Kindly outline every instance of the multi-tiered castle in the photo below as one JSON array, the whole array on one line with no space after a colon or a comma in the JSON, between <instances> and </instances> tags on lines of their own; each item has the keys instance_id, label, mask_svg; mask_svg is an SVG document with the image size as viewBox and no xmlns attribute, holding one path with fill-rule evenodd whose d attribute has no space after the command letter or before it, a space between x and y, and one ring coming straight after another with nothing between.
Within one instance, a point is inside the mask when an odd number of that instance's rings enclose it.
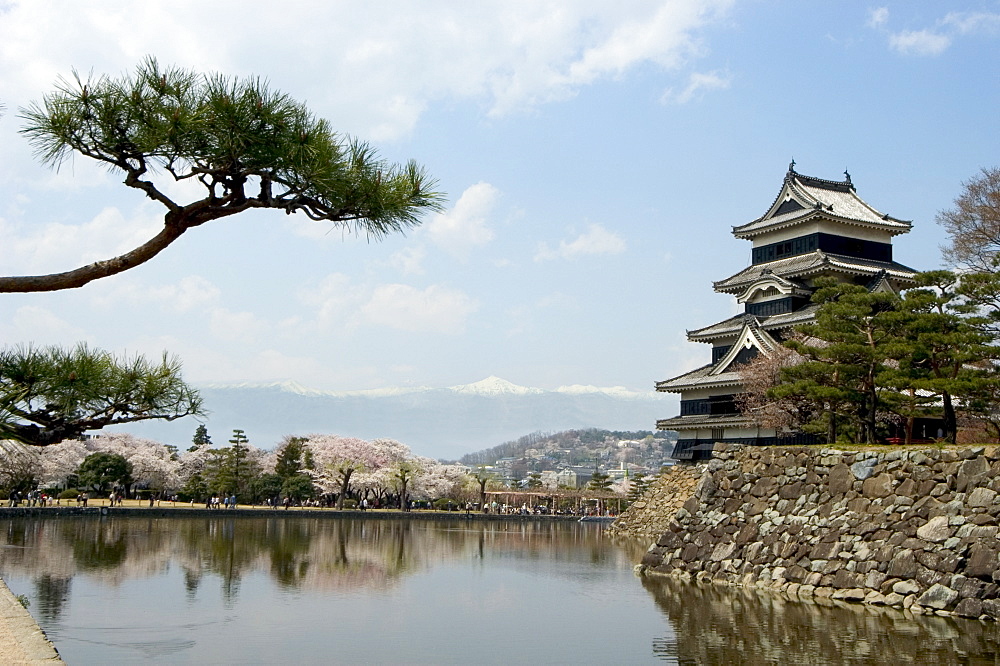
<instances>
[{"instance_id":1,"label":"multi-tiered castle","mask_svg":"<svg viewBox=\"0 0 1000 666\"><path fill-rule=\"evenodd\" d=\"M751 266L713 285L716 292L734 295L745 311L721 322L688 332L689 340L712 345L712 363L687 373L655 384L658 391L681 393L681 415L656 422L658 429L679 431L679 438L672 457L687 460L706 458L715 442L769 445L782 444L814 443L810 435L778 432L760 428L740 413L734 399L743 389L735 366L778 347L793 327L810 321L817 307L810 302L816 279L828 276L866 286L871 290L899 290L913 285L916 271L893 260L891 238L909 231L912 223L879 212L858 196L847 172L843 181L824 180L796 173L794 160L790 165L779 194L763 216L733 229L733 236L753 242Z\"/></svg>"}]
</instances>

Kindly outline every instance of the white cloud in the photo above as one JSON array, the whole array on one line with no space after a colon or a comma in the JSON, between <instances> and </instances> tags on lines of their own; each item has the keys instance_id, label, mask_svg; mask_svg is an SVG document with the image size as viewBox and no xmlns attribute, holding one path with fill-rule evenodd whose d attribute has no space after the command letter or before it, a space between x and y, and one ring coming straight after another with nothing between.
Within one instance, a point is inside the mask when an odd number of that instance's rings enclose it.
<instances>
[{"instance_id":1,"label":"white cloud","mask_svg":"<svg viewBox=\"0 0 1000 666\"><path fill-rule=\"evenodd\" d=\"M951 45L951 38L945 35L926 30L918 31L904 31L890 35L889 41L891 48L904 55L939 55Z\"/></svg>"},{"instance_id":2,"label":"white cloud","mask_svg":"<svg viewBox=\"0 0 1000 666\"><path fill-rule=\"evenodd\" d=\"M333 325L340 327L351 327L357 323L357 311L366 299L366 290L362 287L354 284L349 276L338 272L327 276L314 287L302 290L299 296L302 303L312 308L315 313L316 320L322 329Z\"/></svg>"},{"instance_id":3,"label":"white cloud","mask_svg":"<svg viewBox=\"0 0 1000 666\"><path fill-rule=\"evenodd\" d=\"M199 308L207 308L219 302L221 293L220 289L208 280L200 276L194 275L182 278L175 284L149 286L133 283L116 284L103 294L94 299L99 305L108 306L124 303L134 305L142 305L151 304L158 308L180 313L187 312Z\"/></svg>"},{"instance_id":4,"label":"white cloud","mask_svg":"<svg viewBox=\"0 0 1000 666\"><path fill-rule=\"evenodd\" d=\"M420 275L424 273L422 262L426 256L426 251L423 246L413 245L402 249L392 254L389 259L389 265L404 275Z\"/></svg>"},{"instance_id":5,"label":"white cloud","mask_svg":"<svg viewBox=\"0 0 1000 666\"><path fill-rule=\"evenodd\" d=\"M116 74L138 62L146 53L155 53L163 62L234 74L260 74L294 97L307 100L325 117L335 118L338 127L380 142L410 133L430 103L441 100L470 100L482 104L490 115L501 116L573 96L580 88L645 64L676 70L703 51L698 32L724 15L735 0L623 0L613 3L568 0L540 3L510 3L499 0L465 3L428 0L412 11L398 3L339 2L322 4L288 1L278 13L263 3L204 3L191 0L117 7L95 0L77 0L71 6L16 0L6 3L0 29L0 83L11 106L34 99L73 64L85 72ZM302 30L302 14L321 29Z\"/></svg>"},{"instance_id":6,"label":"white cloud","mask_svg":"<svg viewBox=\"0 0 1000 666\"><path fill-rule=\"evenodd\" d=\"M216 339L229 342L236 342L251 343L265 336L269 326L250 312L236 312L223 308L216 308L210 313L209 320L211 333Z\"/></svg>"},{"instance_id":7,"label":"white cloud","mask_svg":"<svg viewBox=\"0 0 1000 666\"><path fill-rule=\"evenodd\" d=\"M89 221L76 225L55 222L29 227L0 220L0 244L5 250L0 256L0 273L13 274L41 271L53 272L70 270L95 261L109 259L134 248L150 239L162 225L162 221L145 209L127 218L116 207L107 207Z\"/></svg>"},{"instance_id":8,"label":"white cloud","mask_svg":"<svg viewBox=\"0 0 1000 666\"><path fill-rule=\"evenodd\" d=\"M406 331L419 332L460 333L464 331L468 317L478 309L478 303L464 292L441 285L433 285L421 290L405 284L386 284L376 288L367 304L361 310L369 322Z\"/></svg>"},{"instance_id":9,"label":"white cloud","mask_svg":"<svg viewBox=\"0 0 1000 666\"><path fill-rule=\"evenodd\" d=\"M984 12L952 12L936 22L935 27L916 30L905 30L888 33L888 41L891 48L904 55L923 56L936 56L948 49L957 36L981 33L995 33L1000 31L1000 14ZM885 7L869 11L868 27L884 30L888 22L889 12Z\"/></svg>"},{"instance_id":10,"label":"white cloud","mask_svg":"<svg viewBox=\"0 0 1000 666\"><path fill-rule=\"evenodd\" d=\"M966 34L982 32L994 33L1000 30L1000 14L995 13L977 12L956 12L947 14L941 22L945 25L953 28L961 34Z\"/></svg>"},{"instance_id":11,"label":"white cloud","mask_svg":"<svg viewBox=\"0 0 1000 666\"><path fill-rule=\"evenodd\" d=\"M661 98L662 103L684 104L690 101L697 95L703 91L710 90L721 90L728 89L731 83L730 74L718 71L702 73L691 73L688 84L681 92L675 94L672 88L665 91Z\"/></svg>"},{"instance_id":12,"label":"white cloud","mask_svg":"<svg viewBox=\"0 0 1000 666\"><path fill-rule=\"evenodd\" d=\"M877 8L873 8L869 10L869 16L867 24L869 27L876 28L885 25L889 17L889 9L886 7L879 7Z\"/></svg>"},{"instance_id":13,"label":"white cloud","mask_svg":"<svg viewBox=\"0 0 1000 666\"><path fill-rule=\"evenodd\" d=\"M73 345L88 339L82 328L65 320L46 308L35 306L22 306L15 311L8 321L0 324L0 338L6 342L13 341L29 341L33 344L41 346L50 345Z\"/></svg>"},{"instance_id":14,"label":"white cloud","mask_svg":"<svg viewBox=\"0 0 1000 666\"><path fill-rule=\"evenodd\" d=\"M487 224L487 220L499 195L499 191L489 183L480 182L466 189L451 210L434 216L425 227L426 231L431 241L454 256L465 258L473 248L487 244L495 238L494 232Z\"/></svg>"},{"instance_id":15,"label":"white cloud","mask_svg":"<svg viewBox=\"0 0 1000 666\"><path fill-rule=\"evenodd\" d=\"M535 262L560 258L565 259L572 259L585 255L619 254L625 251L626 247L625 241L616 234L605 229L597 224L591 224L586 232L571 241L561 241L558 248L552 249L545 243L541 243L535 257Z\"/></svg>"}]
</instances>

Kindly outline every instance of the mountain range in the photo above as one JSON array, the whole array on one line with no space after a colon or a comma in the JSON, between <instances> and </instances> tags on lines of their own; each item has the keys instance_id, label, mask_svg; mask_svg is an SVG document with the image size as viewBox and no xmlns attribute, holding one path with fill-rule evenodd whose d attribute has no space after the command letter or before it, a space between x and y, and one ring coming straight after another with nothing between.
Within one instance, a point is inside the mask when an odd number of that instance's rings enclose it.
<instances>
[{"instance_id":1,"label":"mountain range","mask_svg":"<svg viewBox=\"0 0 1000 666\"><path fill-rule=\"evenodd\" d=\"M535 431L550 432L581 428L600 428L614 430L654 430L656 420L676 412L676 397L660 393L630 391L622 387L606 388L576 385L549 390L519 386L494 376L471 384L443 388L407 387L338 392L309 389L293 382L266 384L209 385L198 386L209 414L205 423L215 445L224 445L235 428L243 429L253 445L260 448L271 449L286 435L331 433L370 439L381 437L395 439L409 446L416 454L449 460ZM190 417L173 422L151 421L113 428L186 449L199 422Z\"/></svg>"}]
</instances>

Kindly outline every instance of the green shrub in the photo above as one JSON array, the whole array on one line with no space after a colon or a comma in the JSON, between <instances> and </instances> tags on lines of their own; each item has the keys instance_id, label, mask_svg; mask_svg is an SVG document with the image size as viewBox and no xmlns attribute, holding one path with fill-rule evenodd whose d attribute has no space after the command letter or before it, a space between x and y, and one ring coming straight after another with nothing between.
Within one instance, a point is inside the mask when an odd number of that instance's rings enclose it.
<instances>
[{"instance_id":1,"label":"green shrub","mask_svg":"<svg viewBox=\"0 0 1000 666\"><path fill-rule=\"evenodd\" d=\"M459 508L464 507L464 503L459 502L459 501L447 498L439 498L432 503L435 510L445 511L449 510L449 503L452 510Z\"/></svg>"},{"instance_id":2,"label":"green shrub","mask_svg":"<svg viewBox=\"0 0 1000 666\"><path fill-rule=\"evenodd\" d=\"M74 499L82 492L77 489L67 489L60 492L58 496L59 499Z\"/></svg>"},{"instance_id":3,"label":"green shrub","mask_svg":"<svg viewBox=\"0 0 1000 666\"><path fill-rule=\"evenodd\" d=\"M358 501L354 499L345 499L342 505L344 509L356 509L358 506Z\"/></svg>"}]
</instances>

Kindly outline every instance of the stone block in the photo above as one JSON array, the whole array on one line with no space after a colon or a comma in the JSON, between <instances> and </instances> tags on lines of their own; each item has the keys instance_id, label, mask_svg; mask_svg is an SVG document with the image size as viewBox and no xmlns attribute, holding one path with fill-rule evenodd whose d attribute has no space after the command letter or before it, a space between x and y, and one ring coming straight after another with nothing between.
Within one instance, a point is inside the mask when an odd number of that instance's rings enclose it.
<instances>
[{"instance_id":1,"label":"stone block","mask_svg":"<svg viewBox=\"0 0 1000 666\"><path fill-rule=\"evenodd\" d=\"M949 524L948 516L937 516L929 520L921 527L917 529L917 536L924 540L936 543L942 543L954 534L954 530Z\"/></svg>"},{"instance_id":2,"label":"stone block","mask_svg":"<svg viewBox=\"0 0 1000 666\"><path fill-rule=\"evenodd\" d=\"M963 617L977 618L983 614L983 602L978 599L967 598L959 601L954 610L955 615Z\"/></svg>"},{"instance_id":3,"label":"stone block","mask_svg":"<svg viewBox=\"0 0 1000 666\"><path fill-rule=\"evenodd\" d=\"M965 492L973 488L977 487L990 471L990 464L985 456L980 456L964 461L959 467L955 480L955 488L957 492Z\"/></svg>"},{"instance_id":4,"label":"stone block","mask_svg":"<svg viewBox=\"0 0 1000 666\"><path fill-rule=\"evenodd\" d=\"M899 581L892 586L892 591L903 596L913 595L919 593L921 589L918 583L913 580L905 579Z\"/></svg>"},{"instance_id":5,"label":"stone block","mask_svg":"<svg viewBox=\"0 0 1000 666\"><path fill-rule=\"evenodd\" d=\"M935 583L915 600L920 606L937 610L948 610L954 607L959 600L959 593L939 583Z\"/></svg>"},{"instance_id":6,"label":"stone block","mask_svg":"<svg viewBox=\"0 0 1000 666\"><path fill-rule=\"evenodd\" d=\"M828 491L832 496L842 495L852 488L856 479L849 466L842 463L838 463L833 466L827 478L827 483Z\"/></svg>"},{"instance_id":7,"label":"stone block","mask_svg":"<svg viewBox=\"0 0 1000 666\"><path fill-rule=\"evenodd\" d=\"M969 555L964 571L965 575L981 578L989 580L993 578L994 573L1000 569L1000 550L984 543L975 543L970 549Z\"/></svg>"},{"instance_id":8,"label":"stone block","mask_svg":"<svg viewBox=\"0 0 1000 666\"><path fill-rule=\"evenodd\" d=\"M867 497L874 498L881 498L889 496L892 492L892 478L890 475L883 473L865 480L862 485L862 494Z\"/></svg>"},{"instance_id":9,"label":"stone block","mask_svg":"<svg viewBox=\"0 0 1000 666\"><path fill-rule=\"evenodd\" d=\"M900 550L890 561L886 572L890 577L911 578L916 575L918 569L918 565L912 552L908 550Z\"/></svg>"},{"instance_id":10,"label":"stone block","mask_svg":"<svg viewBox=\"0 0 1000 666\"><path fill-rule=\"evenodd\" d=\"M850 471L855 478L862 481L868 479L874 475L874 471L878 461L873 457L857 462L850 466Z\"/></svg>"},{"instance_id":11,"label":"stone block","mask_svg":"<svg viewBox=\"0 0 1000 666\"><path fill-rule=\"evenodd\" d=\"M988 488L982 487L976 487L968 496L966 502L967 506L975 508L985 508L994 504L997 496L997 492Z\"/></svg>"}]
</instances>

